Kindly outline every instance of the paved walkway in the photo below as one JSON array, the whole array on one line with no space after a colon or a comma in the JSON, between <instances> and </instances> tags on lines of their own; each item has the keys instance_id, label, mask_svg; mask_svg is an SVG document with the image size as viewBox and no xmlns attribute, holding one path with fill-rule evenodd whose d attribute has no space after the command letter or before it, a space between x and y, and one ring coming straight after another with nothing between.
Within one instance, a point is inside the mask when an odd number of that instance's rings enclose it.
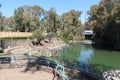
<instances>
[{"instance_id":1,"label":"paved walkway","mask_svg":"<svg viewBox=\"0 0 120 80\"><path fill-rule=\"evenodd\" d=\"M38 71L34 71L34 69L26 72L24 72L25 68L12 68L10 69L0 69L0 80L52 80L53 78L52 70L51 72L49 69L44 69L46 70L42 69ZM56 78L53 80L57 80L57 76Z\"/></svg>"}]
</instances>

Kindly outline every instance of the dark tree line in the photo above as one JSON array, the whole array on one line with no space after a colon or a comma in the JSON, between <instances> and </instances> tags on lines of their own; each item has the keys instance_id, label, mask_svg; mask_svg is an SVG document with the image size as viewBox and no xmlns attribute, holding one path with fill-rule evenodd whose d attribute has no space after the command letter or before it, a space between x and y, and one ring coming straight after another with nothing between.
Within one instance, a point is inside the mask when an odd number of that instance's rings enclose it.
<instances>
[{"instance_id":1,"label":"dark tree line","mask_svg":"<svg viewBox=\"0 0 120 80\"><path fill-rule=\"evenodd\" d=\"M120 50L120 1L118 0L101 0L99 4L95 5L94 4L88 12L89 16L90 15L88 22L85 23L90 26L92 26L88 28L92 28L94 31L95 35L94 39L95 37L95 42L97 46L99 46L112 49L119 50Z\"/></svg>"}]
</instances>

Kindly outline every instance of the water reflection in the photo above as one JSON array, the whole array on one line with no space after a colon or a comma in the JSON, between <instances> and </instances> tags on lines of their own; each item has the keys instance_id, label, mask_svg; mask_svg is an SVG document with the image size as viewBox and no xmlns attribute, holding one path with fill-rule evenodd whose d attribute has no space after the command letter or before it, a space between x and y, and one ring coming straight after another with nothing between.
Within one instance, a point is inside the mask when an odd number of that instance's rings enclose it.
<instances>
[{"instance_id":1,"label":"water reflection","mask_svg":"<svg viewBox=\"0 0 120 80\"><path fill-rule=\"evenodd\" d=\"M80 62L78 63L85 64L87 67L87 65L90 66L92 65L93 68L93 65L96 69L96 67L100 69L101 67L104 68L104 67L106 68L107 66L115 68L120 68L120 61L119 63L120 59L120 52L115 51L99 50L92 47L92 45L86 45L82 43L76 43L72 45L71 46L63 48L64 49L60 52L60 56L61 60L62 61L66 60L67 63L68 61L72 63L72 61L76 61L76 60ZM59 59L57 56L56 59Z\"/></svg>"},{"instance_id":2,"label":"water reflection","mask_svg":"<svg viewBox=\"0 0 120 80\"><path fill-rule=\"evenodd\" d=\"M87 44L86 46L81 46L82 50L81 48L80 54L80 58L79 56L78 60L81 64L85 64L85 65L89 64L89 61L92 60L93 56L94 56L94 52L92 48L88 48Z\"/></svg>"}]
</instances>

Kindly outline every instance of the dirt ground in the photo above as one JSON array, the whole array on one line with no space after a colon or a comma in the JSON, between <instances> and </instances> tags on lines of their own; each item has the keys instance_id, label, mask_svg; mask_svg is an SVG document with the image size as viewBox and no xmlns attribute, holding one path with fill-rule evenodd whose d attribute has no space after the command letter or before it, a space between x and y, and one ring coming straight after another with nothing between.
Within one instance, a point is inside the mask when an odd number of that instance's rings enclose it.
<instances>
[{"instance_id":1,"label":"dirt ground","mask_svg":"<svg viewBox=\"0 0 120 80\"><path fill-rule=\"evenodd\" d=\"M9 69L0 69L0 80L53 80L53 77L54 77L51 70L49 69L41 69L37 71L33 70L35 69L29 70L25 72L25 68L11 68ZM57 80L57 76L56 78L54 80Z\"/></svg>"}]
</instances>

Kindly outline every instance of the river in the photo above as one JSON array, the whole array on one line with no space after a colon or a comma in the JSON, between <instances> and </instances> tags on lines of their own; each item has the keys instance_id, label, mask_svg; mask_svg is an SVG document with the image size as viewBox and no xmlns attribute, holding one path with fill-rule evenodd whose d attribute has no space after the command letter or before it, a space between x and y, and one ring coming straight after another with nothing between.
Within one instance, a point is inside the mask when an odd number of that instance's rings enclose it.
<instances>
[{"instance_id":1,"label":"river","mask_svg":"<svg viewBox=\"0 0 120 80\"><path fill-rule=\"evenodd\" d=\"M81 64L83 64L91 66L95 68L98 68L103 70L116 69L120 69L120 52L117 51L107 50L96 49L91 46L93 45L88 45L81 43L76 43L72 45L71 45L68 47L63 48L62 52L61 52L63 60L66 56L69 60L70 61L77 61Z\"/></svg>"}]
</instances>

